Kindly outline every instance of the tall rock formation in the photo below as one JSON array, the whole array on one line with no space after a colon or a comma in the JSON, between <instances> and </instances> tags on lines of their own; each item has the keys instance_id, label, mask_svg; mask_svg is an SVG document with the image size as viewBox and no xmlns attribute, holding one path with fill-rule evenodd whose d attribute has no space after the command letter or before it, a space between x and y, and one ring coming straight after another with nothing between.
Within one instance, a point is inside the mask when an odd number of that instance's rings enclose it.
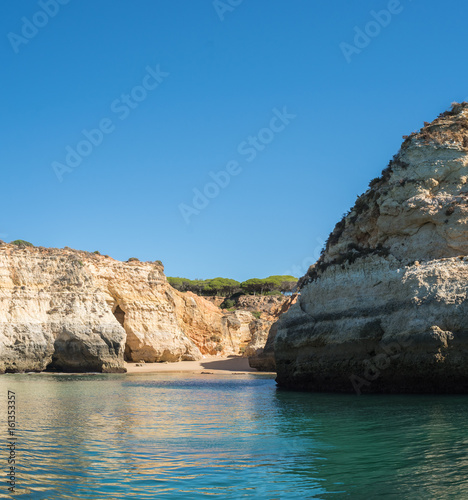
<instances>
[{"instance_id":1,"label":"tall rock formation","mask_svg":"<svg viewBox=\"0 0 468 500\"><path fill-rule=\"evenodd\" d=\"M405 138L400 150L379 178L372 180L367 191L358 198L353 208L335 227L319 260L300 281L301 293L298 303L280 318L274 347L279 386L318 391L365 392L468 392L468 103L458 104L419 131Z\"/></svg>"},{"instance_id":2,"label":"tall rock formation","mask_svg":"<svg viewBox=\"0 0 468 500\"><path fill-rule=\"evenodd\" d=\"M247 310L226 313L210 302L189 292L181 293L169 286L160 262L119 262L109 257L68 249L52 249L13 245L0 242L0 372L35 371L51 370L81 372L86 371L109 372L125 372L124 359L131 362L170 362L201 359L205 355L245 355L264 345L271 320L258 319Z\"/></svg>"},{"instance_id":3,"label":"tall rock formation","mask_svg":"<svg viewBox=\"0 0 468 500\"><path fill-rule=\"evenodd\" d=\"M181 330L168 295L170 287L165 279L161 265L137 262L125 263L106 257L68 249L25 248L4 244L0 246L0 371L42 370L124 372L124 349L129 359L136 357L151 360L195 359L201 356L199 349Z\"/></svg>"}]
</instances>

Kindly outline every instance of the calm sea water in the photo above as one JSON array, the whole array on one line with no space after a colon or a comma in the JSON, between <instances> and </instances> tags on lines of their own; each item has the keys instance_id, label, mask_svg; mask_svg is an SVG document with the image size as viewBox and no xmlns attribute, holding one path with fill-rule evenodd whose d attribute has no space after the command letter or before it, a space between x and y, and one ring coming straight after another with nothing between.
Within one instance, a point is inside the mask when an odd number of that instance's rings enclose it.
<instances>
[{"instance_id":1,"label":"calm sea water","mask_svg":"<svg viewBox=\"0 0 468 500\"><path fill-rule=\"evenodd\" d=\"M165 498L188 499L207 498L303 499L314 498L403 498L420 499L468 498L468 396L365 396L297 393L278 390L272 377L253 375L228 376L177 374L139 375L73 375L32 374L0 376L4 444L6 440L7 389L16 392L19 431L18 450L17 499L144 499ZM9 498L5 472L0 487L0 498ZM6 471L7 452L5 444L2 448L2 471Z\"/></svg>"}]
</instances>

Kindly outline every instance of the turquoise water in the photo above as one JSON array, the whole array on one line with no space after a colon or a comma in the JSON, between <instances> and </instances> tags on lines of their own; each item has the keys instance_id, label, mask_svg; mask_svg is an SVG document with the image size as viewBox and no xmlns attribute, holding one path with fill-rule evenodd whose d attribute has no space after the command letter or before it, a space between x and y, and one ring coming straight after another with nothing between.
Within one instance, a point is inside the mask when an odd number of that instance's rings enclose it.
<instances>
[{"instance_id":1,"label":"turquoise water","mask_svg":"<svg viewBox=\"0 0 468 500\"><path fill-rule=\"evenodd\" d=\"M73 375L32 374L0 376L2 421L6 422L8 389L16 393L19 431L18 450L17 499L70 499L239 498L271 499L310 498L402 498L421 499L468 498L468 396L365 396L297 393L278 390L272 377L254 375L231 376L176 374L139 375ZM0 486L0 498L9 498L5 474ZM2 445L2 471L6 471L7 451Z\"/></svg>"}]
</instances>

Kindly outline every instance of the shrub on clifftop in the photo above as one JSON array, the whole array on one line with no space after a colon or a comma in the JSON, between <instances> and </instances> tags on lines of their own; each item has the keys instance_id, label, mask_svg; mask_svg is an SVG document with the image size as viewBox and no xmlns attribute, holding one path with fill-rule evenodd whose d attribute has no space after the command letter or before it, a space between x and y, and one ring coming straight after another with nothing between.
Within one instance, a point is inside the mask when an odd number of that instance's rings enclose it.
<instances>
[{"instance_id":1,"label":"shrub on clifftop","mask_svg":"<svg viewBox=\"0 0 468 500\"><path fill-rule=\"evenodd\" d=\"M297 281L297 278L290 276L279 276L275 275L264 279L258 279L256 278L247 280L240 285L243 291L248 294L271 294L275 292L285 293L286 292L291 292L296 285Z\"/></svg>"},{"instance_id":2,"label":"shrub on clifftop","mask_svg":"<svg viewBox=\"0 0 468 500\"><path fill-rule=\"evenodd\" d=\"M33 244L27 241L23 240L15 240L10 243L18 246L31 247L35 246Z\"/></svg>"},{"instance_id":3,"label":"shrub on clifftop","mask_svg":"<svg viewBox=\"0 0 468 500\"><path fill-rule=\"evenodd\" d=\"M235 280L217 277L219 278L204 280L192 280L184 278L174 277L167 277L168 280L171 285L178 290L183 292L190 291L196 294L204 296L230 296L240 290L240 283Z\"/></svg>"},{"instance_id":4,"label":"shrub on clifftop","mask_svg":"<svg viewBox=\"0 0 468 500\"><path fill-rule=\"evenodd\" d=\"M192 280L184 278L172 277L167 278L171 286L182 292L190 291L196 294L204 296L216 296L231 297L237 293L270 295L274 295L292 291L297 283L297 278L290 276L279 276L275 275L264 279L259 279L255 278L240 283L235 280L218 277L213 279L201 280Z\"/></svg>"}]
</instances>

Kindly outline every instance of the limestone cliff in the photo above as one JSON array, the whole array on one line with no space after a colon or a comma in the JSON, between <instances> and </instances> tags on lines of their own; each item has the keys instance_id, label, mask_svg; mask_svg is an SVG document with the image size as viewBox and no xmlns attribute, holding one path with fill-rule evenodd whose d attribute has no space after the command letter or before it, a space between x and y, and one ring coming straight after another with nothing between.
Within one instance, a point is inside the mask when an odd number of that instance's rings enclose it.
<instances>
[{"instance_id":1,"label":"limestone cliff","mask_svg":"<svg viewBox=\"0 0 468 500\"><path fill-rule=\"evenodd\" d=\"M156 361L200 358L201 354L196 344L180 329L170 297L170 288L164 276L162 266L158 264L137 262L123 263L107 257L66 249L22 248L4 244L0 246L0 371L11 371L56 369L66 371L102 371L107 372L124 371L124 349L128 358Z\"/></svg>"},{"instance_id":2,"label":"limestone cliff","mask_svg":"<svg viewBox=\"0 0 468 500\"><path fill-rule=\"evenodd\" d=\"M373 180L348 214L336 225L319 260L301 281L301 294L298 302L280 319L274 347L279 385L294 388L322 391L395 392L468 392L468 300L468 156L468 103L458 104L419 131L406 137L400 150L379 178Z\"/></svg>"},{"instance_id":3,"label":"limestone cliff","mask_svg":"<svg viewBox=\"0 0 468 500\"><path fill-rule=\"evenodd\" d=\"M276 305L271 312L273 313L276 320L271 323L266 338L262 336L260 341L256 345L252 345L248 350L249 360L249 365L259 371L270 372L276 372L276 366L274 354L274 344L277 332L280 317L290 309L290 307L296 303L298 296L297 292L279 304Z\"/></svg>"},{"instance_id":4,"label":"limestone cliff","mask_svg":"<svg viewBox=\"0 0 468 500\"><path fill-rule=\"evenodd\" d=\"M200 297L191 292L181 293L176 291L178 307L176 309L182 327L196 343L204 354L236 354L255 360L263 351L272 326L277 320L280 315L288 309L291 303L291 298L280 295L242 295L229 297L234 303L233 309L226 310L219 308L228 297ZM260 367L263 363L259 360L258 367L259 371L275 371L265 368ZM251 367L258 368L252 362Z\"/></svg>"},{"instance_id":5,"label":"limestone cliff","mask_svg":"<svg viewBox=\"0 0 468 500\"><path fill-rule=\"evenodd\" d=\"M181 328L195 343L202 354L243 355L247 346L252 342L253 333L260 329L262 322L258 320L248 311L225 312L211 302L191 292L178 292L172 288L171 294L174 301L176 317Z\"/></svg>"},{"instance_id":6,"label":"limestone cliff","mask_svg":"<svg viewBox=\"0 0 468 500\"><path fill-rule=\"evenodd\" d=\"M158 362L200 359L204 355L244 355L250 346L257 347L265 340L271 321L255 318L250 311L238 311L227 313L208 301L191 293L180 293L169 285L159 262L119 262L109 257L68 249L54 249L27 247L0 243L0 372L51 369L63 371L91 371L118 372L125 371L124 360L138 362Z\"/></svg>"},{"instance_id":7,"label":"limestone cliff","mask_svg":"<svg viewBox=\"0 0 468 500\"><path fill-rule=\"evenodd\" d=\"M284 305L290 301L289 297L282 295L240 295L236 301L236 308L252 312L257 312L261 313L261 318L268 321L273 322L277 320L280 314L284 313Z\"/></svg>"}]
</instances>

